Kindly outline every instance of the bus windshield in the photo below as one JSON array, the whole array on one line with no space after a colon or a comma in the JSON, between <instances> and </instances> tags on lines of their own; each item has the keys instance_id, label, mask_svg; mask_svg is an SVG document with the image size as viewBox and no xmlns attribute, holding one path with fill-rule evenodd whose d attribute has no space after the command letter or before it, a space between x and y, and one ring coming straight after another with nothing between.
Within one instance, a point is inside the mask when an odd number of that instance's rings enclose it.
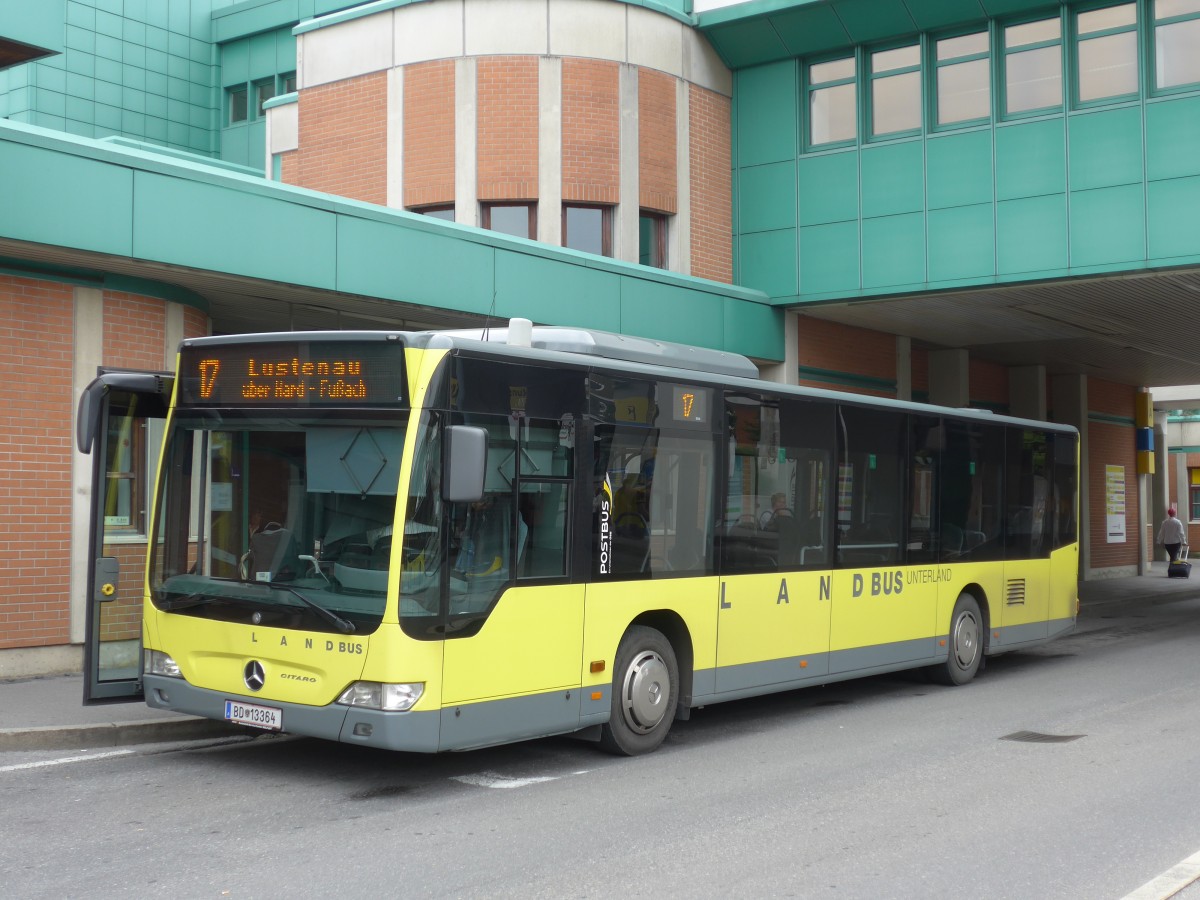
<instances>
[{"instance_id":1,"label":"bus windshield","mask_svg":"<svg viewBox=\"0 0 1200 900\"><path fill-rule=\"evenodd\" d=\"M259 410L178 410L165 447L157 518L160 541L150 560L150 594L158 609L217 620L318 631L367 634L380 625L385 605L407 412Z\"/></svg>"}]
</instances>

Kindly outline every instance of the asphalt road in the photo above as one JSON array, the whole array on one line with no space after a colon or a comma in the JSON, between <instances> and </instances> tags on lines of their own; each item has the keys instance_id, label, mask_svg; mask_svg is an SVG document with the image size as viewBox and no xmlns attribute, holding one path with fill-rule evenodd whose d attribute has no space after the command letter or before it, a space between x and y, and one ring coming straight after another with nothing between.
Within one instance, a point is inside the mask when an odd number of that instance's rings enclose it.
<instances>
[{"instance_id":1,"label":"asphalt road","mask_svg":"<svg viewBox=\"0 0 1200 900\"><path fill-rule=\"evenodd\" d=\"M1200 600L1091 609L1076 633L1040 650L994 659L974 683L961 689L935 686L914 675L884 677L710 707L676 726L659 752L635 760L605 757L588 744L563 738L438 757L393 754L309 740L273 736L84 752L0 754L0 891L10 897L580 897L1121 898L1200 850Z\"/></svg>"}]
</instances>

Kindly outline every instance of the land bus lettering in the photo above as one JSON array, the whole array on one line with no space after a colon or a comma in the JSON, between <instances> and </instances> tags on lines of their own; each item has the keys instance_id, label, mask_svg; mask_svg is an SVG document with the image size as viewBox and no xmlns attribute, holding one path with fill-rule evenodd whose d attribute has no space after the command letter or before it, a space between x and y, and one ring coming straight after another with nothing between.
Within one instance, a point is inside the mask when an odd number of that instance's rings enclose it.
<instances>
[{"instance_id":1,"label":"land bus lettering","mask_svg":"<svg viewBox=\"0 0 1200 900\"><path fill-rule=\"evenodd\" d=\"M904 573L899 570L892 572L871 572L869 583L870 589L870 596L890 595L902 593L904 585ZM852 596L857 598L863 595L868 583L862 574L854 573L852 583Z\"/></svg>"}]
</instances>

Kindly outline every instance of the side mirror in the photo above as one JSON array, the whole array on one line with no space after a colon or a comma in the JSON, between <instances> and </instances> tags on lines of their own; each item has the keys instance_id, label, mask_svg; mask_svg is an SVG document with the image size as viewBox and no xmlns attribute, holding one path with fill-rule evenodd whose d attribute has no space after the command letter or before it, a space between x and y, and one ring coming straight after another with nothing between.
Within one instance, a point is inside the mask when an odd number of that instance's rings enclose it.
<instances>
[{"instance_id":1,"label":"side mirror","mask_svg":"<svg viewBox=\"0 0 1200 900\"><path fill-rule=\"evenodd\" d=\"M455 425L446 427L445 433L446 443L443 484L443 499L449 502L475 502L483 499L488 445L488 434L485 428L476 426Z\"/></svg>"}]
</instances>

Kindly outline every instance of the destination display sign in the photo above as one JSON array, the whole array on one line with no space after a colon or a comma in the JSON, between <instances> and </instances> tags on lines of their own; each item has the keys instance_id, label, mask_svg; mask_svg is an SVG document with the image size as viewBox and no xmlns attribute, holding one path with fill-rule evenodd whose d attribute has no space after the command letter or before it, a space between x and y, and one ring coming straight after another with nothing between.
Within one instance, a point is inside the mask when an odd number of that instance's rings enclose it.
<instances>
[{"instance_id":1,"label":"destination display sign","mask_svg":"<svg viewBox=\"0 0 1200 900\"><path fill-rule=\"evenodd\" d=\"M403 345L398 342L366 341L296 341L257 344L201 345L181 349L179 405L222 407L268 406L315 406L404 405L406 388Z\"/></svg>"}]
</instances>

